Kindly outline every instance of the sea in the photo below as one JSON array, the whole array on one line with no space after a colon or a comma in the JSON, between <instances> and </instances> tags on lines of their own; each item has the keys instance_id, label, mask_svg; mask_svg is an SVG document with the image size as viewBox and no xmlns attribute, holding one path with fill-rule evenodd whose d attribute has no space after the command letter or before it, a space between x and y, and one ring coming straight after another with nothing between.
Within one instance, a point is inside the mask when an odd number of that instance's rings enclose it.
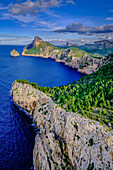
<instances>
[{"instance_id":1,"label":"sea","mask_svg":"<svg viewBox=\"0 0 113 170\"><path fill-rule=\"evenodd\" d=\"M20 108L15 105L10 96L10 92L12 84L16 79L26 79L30 81L30 82L34 82L38 84L38 85L51 87L65 85L77 80L84 76L75 70L77 69L73 69L67 66L62 63L58 63L52 59L47 59L39 57L25 56L20 55L19 57L15 58L10 56L10 52L14 49L18 51L21 54L23 50L24 46L18 45L20 46L12 45L0 45L0 170L28 170L33 169L33 149L35 141L35 136L37 132L32 122L32 118L31 118Z\"/></svg>"}]
</instances>

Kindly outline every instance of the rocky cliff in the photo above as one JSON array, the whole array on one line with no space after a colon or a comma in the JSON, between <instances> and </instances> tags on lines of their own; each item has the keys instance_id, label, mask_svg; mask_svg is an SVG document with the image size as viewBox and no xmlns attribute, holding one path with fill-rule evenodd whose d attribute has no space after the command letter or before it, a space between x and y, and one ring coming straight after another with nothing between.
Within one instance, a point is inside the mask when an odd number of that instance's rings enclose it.
<instances>
[{"instance_id":1,"label":"rocky cliff","mask_svg":"<svg viewBox=\"0 0 113 170\"><path fill-rule=\"evenodd\" d=\"M27 56L36 56L36 57L40 56L42 57L55 59L58 62L62 62L67 65L74 68L78 69L78 71L82 73L89 74L95 72L101 67L106 64L109 63L109 58L103 57L99 58L92 55L82 50L75 47L71 47L67 49L60 48L56 47L53 45L47 42L42 40L41 38L37 37L35 37L34 41L30 44L25 47L23 51L22 55Z\"/></svg>"},{"instance_id":2,"label":"rocky cliff","mask_svg":"<svg viewBox=\"0 0 113 170\"><path fill-rule=\"evenodd\" d=\"M19 54L15 49L11 51L10 55L13 57L18 57L19 55Z\"/></svg>"},{"instance_id":3,"label":"rocky cliff","mask_svg":"<svg viewBox=\"0 0 113 170\"><path fill-rule=\"evenodd\" d=\"M12 85L11 94L15 103L23 108L29 112L29 114L33 116L33 121L39 131L35 138L35 144L33 153L34 169L41 170L47 170L62 169L60 170L67 169L75 169L79 170L100 169L106 170L107 169L112 170L113 168L113 131L109 131L105 125L100 125L98 122L82 117L76 113L67 112L54 103L52 99L42 92L34 88L30 85L26 84L22 84L15 81Z\"/></svg>"}]
</instances>

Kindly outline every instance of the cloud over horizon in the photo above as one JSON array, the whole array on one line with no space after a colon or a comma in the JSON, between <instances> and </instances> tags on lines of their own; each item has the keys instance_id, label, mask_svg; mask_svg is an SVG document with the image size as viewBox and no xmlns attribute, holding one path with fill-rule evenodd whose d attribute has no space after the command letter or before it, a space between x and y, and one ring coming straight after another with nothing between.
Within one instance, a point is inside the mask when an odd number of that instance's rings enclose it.
<instances>
[{"instance_id":1,"label":"cloud over horizon","mask_svg":"<svg viewBox=\"0 0 113 170\"><path fill-rule=\"evenodd\" d=\"M96 27L86 26L80 23L74 23L72 24L67 26L63 29L59 29L53 30L53 32L62 33L66 33L66 32L70 33L74 33L86 35L97 35L105 33L103 34L112 33L113 33L113 24L105 25L98 26Z\"/></svg>"},{"instance_id":2,"label":"cloud over horizon","mask_svg":"<svg viewBox=\"0 0 113 170\"><path fill-rule=\"evenodd\" d=\"M57 38L45 38L41 36L40 37L44 40L49 42L55 45L60 45L58 46L66 44L66 42L75 43L81 45L88 44L92 44L96 41L106 40L113 41L113 34L112 36L108 35L110 36L106 36L102 35L104 36L98 37L78 38L74 38L68 39L70 38L64 39L60 38L62 39L55 37ZM0 45L9 45L7 44L14 45L27 45L27 44L32 42L34 38L34 36L29 37L27 36L23 36L11 34L4 33L0 33Z\"/></svg>"},{"instance_id":3,"label":"cloud over horizon","mask_svg":"<svg viewBox=\"0 0 113 170\"><path fill-rule=\"evenodd\" d=\"M10 45L8 44L13 45L25 45L29 43L34 39L32 38L27 36L23 36L11 34L4 33L0 33L0 45Z\"/></svg>"}]
</instances>

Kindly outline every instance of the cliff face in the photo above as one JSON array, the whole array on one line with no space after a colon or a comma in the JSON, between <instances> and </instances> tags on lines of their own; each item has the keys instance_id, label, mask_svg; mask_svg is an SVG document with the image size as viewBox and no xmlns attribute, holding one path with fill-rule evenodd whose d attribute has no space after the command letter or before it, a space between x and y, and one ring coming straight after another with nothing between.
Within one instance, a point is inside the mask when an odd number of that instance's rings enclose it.
<instances>
[{"instance_id":1,"label":"cliff face","mask_svg":"<svg viewBox=\"0 0 113 170\"><path fill-rule=\"evenodd\" d=\"M53 45L47 42L42 40L41 38L37 37L35 37L34 41L30 44L25 47L23 51L22 55L27 56L36 56L36 57L40 56L42 57L55 59L58 62L62 62L67 65L74 68L78 69L78 71L82 73L89 74L95 72L101 67L106 64L109 63L109 58L107 59L104 57L99 58L92 55L86 52L75 47L73 47L66 49L56 47Z\"/></svg>"},{"instance_id":2,"label":"cliff face","mask_svg":"<svg viewBox=\"0 0 113 170\"><path fill-rule=\"evenodd\" d=\"M13 97L14 102L21 107L29 112L29 114L33 116L33 121L37 128L40 132L36 135L35 140L35 144L33 154L34 168L38 170L61 169L76 169L80 170L93 169L113 169L113 163L112 165L113 157L113 133L108 131L107 128L99 124L99 122L93 121L80 116L76 113L67 112L54 103L52 99L48 97L42 92L32 87L31 85L18 83L15 81L12 86L11 93Z\"/></svg>"}]
</instances>

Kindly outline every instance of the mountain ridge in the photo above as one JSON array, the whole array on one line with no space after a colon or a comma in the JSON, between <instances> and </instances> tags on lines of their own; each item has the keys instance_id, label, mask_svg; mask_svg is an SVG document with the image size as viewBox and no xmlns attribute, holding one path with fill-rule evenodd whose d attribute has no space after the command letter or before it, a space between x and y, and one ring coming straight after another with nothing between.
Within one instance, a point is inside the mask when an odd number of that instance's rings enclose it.
<instances>
[{"instance_id":1,"label":"mountain ridge","mask_svg":"<svg viewBox=\"0 0 113 170\"><path fill-rule=\"evenodd\" d=\"M104 40L100 40L102 41L97 41L92 44L86 44L79 47L79 48L91 53L94 55L98 55L98 56L102 55L105 56L109 55L113 53L113 42L112 41Z\"/></svg>"},{"instance_id":2,"label":"mountain ridge","mask_svg":"<svg viewBox=\"0 0 113 170\"><path fill-rule=\"evenodd\" d=\"M78 47L78 48L90 53L93 55L100 56L105 56L109 55L113 53L113 41L105 40L101 40L99 41L95 41L94 43L81 45L76 44L68 42L64 45L60 47L66 48L73 47Z\"/></svg>"}]
</instances>

